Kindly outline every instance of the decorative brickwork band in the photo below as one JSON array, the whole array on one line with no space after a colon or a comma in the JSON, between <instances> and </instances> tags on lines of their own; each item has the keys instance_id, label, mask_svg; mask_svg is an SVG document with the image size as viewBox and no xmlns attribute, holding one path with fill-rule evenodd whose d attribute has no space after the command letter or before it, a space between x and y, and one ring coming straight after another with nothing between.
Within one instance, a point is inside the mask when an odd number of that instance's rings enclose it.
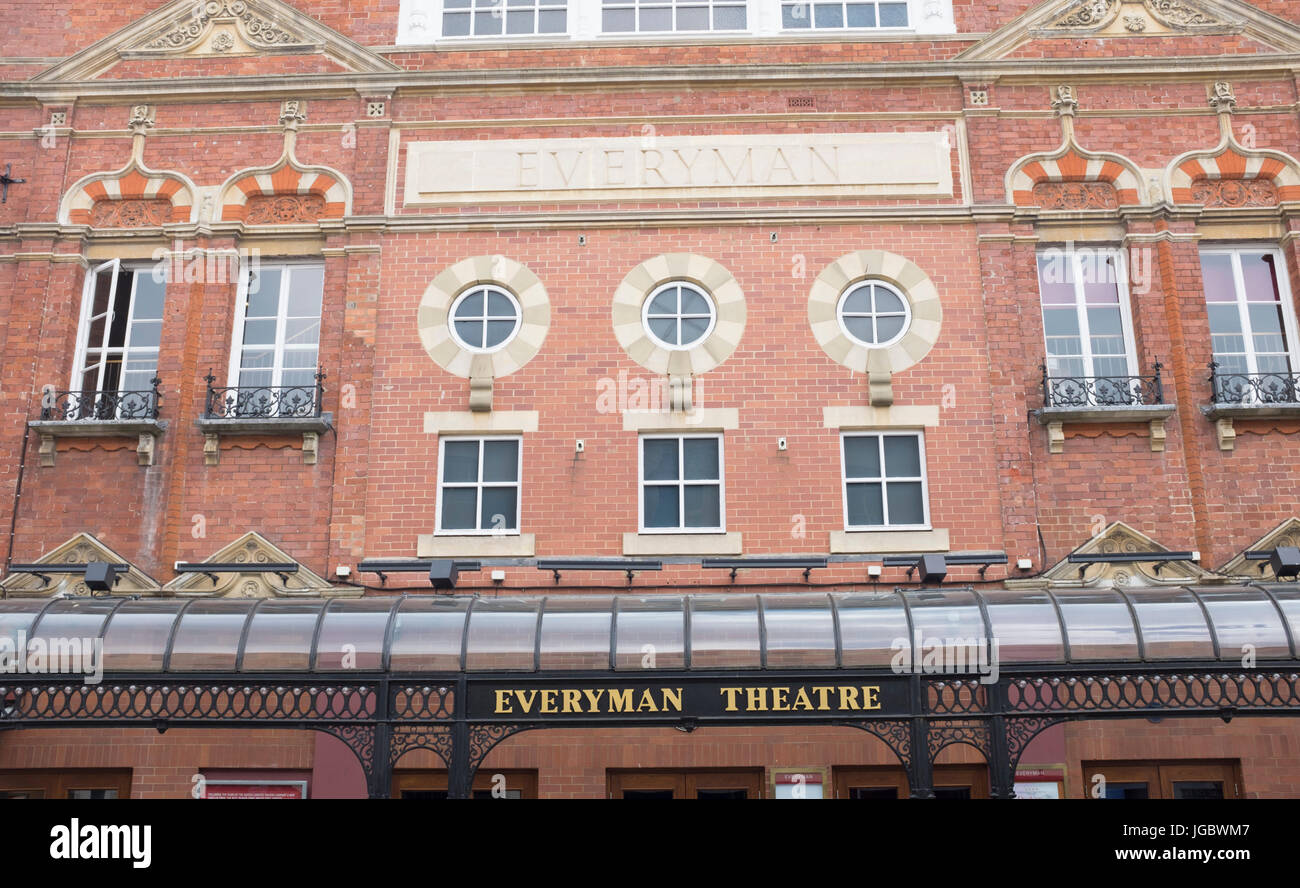
<instances>
[{"instance_id":1,"label":"decorative brickwork band","mask_svg":"<svg viewBox=\"0 0 1300 888\"><path fill-rule=\"evenodd\" d=\"M1008 175L1008 201L1019 207L1040 206L1046 209L1112 209L1121 205L1140 205L1145 203L1141 180L1136 165L1119 155L1089 152L1069 140L1053 153L1028 155L1013 165ZM1064 186L1085 186L1073 188L1042 188L1047 185Z\"/></svg>"},{"instance_id":2,"label":"decorative brickwork band","mask_svg":"<svg viewBox=\"0 0 1300 888\"><path fill-rule=\"evenodd\" d=\"M1208 151L1185 154L1171 162L1169 177L1171 196L1175 204L1203 204L1208 207L1276 206L1279 202L1300 200L1300 166L1295 159L1280 152L1245 149L1230 136L1218 148Z\"/></svg>"},{"instance_id":3,"label":"decorative brickwork band","mask_svg":"<svg viewBox=\"0 0 1300 888\"><path fill-rule=\"evenodd\" d=\"M132 228L192 221L195 200L192 186L179 174L168 172L156 172L140 166L133 160L125 169L116 172L95 174L80 181L65 195L62 217L67 223L114 228Z\"/></svg>"},{"instance_id":4,"label":"decorative brickwork band","mask_svg":"<svg viewBox=\"0 0 1300 888\"><path fill-rule=\"evenodd\" d=\"M1119 208L1118 195L1113 185L1108 182L1042 182L1033 187L1033 200L1037 205L1049 210L1074 210L1089 209L1112 210Z\"/></svg>"},{"instance_id":5,"label":"decorative brickwork band","mask_svg":"<svg viewBox=\"0 0 1300 888\"><path fill-rule=\"evenodd\" d=\"M341 218L349 212L350 193L342 177L322 168L297 166L291 158L285 158L272 169L242 171L223 187L221 217L222 221L241 220L249 224L280 224L312 222L327 218Z\"/></svg>"}]
</instances>

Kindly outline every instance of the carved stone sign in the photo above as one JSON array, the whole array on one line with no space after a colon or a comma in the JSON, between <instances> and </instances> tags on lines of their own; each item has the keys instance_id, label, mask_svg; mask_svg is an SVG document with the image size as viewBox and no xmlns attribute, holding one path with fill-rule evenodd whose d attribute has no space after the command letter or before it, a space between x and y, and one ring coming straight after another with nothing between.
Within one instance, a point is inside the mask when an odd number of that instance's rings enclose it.
<instances>
[{"instance_id":1,"label":"carved stone sign","mask_svg":"<svg viewBox=\"0 0 1300 888\"><path fill-rule=\"evenodd\" d=\"M948 196L952 194L951 146L944 132L894 133L745 135L415 142L407 148L405 203L409 206L530 200L642 199L732 197L737 198L827 196Z\"/></svg>"}]
</instances>

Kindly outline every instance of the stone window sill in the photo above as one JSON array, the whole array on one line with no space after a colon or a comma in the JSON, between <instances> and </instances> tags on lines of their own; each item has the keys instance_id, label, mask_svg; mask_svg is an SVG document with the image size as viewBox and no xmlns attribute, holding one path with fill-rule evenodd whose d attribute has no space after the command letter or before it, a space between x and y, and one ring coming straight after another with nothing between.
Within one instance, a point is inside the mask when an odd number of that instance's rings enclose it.
<instances>
[{"instance_id":1,"label":"stone window sill","mask_svg":"<svg viewBox=\"0 0 1300 888\"><path fill-rule=\"evenodd\" d=\"M830 553L835 554L905 554L927 552L949 552L949 532L945 529L897 531L831 531L830 536Z\"/></svg>"},{"instance_id":2,"label":"stone window sill","mask_svg":"<svg viewBox=\"0 0 1300 888\"><path fill-rule=\"evenodd\" d=\"M1064 427L1068 424L1100 424L1104 425L1141 422L1148 423L1150 431L1150 448L1152 452L1164 451L1166 438L1165 421L1176 412L1176 404L1169 404L1062 407L1045 407L1033 411L1039 422L1048 428L1049 453L1062 453L1064 448Z\"/></svg>"},{"instance_id":3,"label":"stone window sill","mask_svg":"<svg viewBox=\"0 0 1300 888\"><path fill-rule=\"evenodd\" d=\"M1300 403L1249 404L1217 402L1201 408L1206 417L1216 424L1216 433L1219 449L1223 451L1234 450L1236 433L1234 426L1234 420L1300 419Z\"/></svg>"},{"instance_id":4,"label":"stone window sill","mask_svg":"<svg viewBox=\"0 0 1300 888\"><path fill-rule=\"evenodd\" d=\"M204 447L205 465L215 465L219 464L220 440L221 436L265 436L302 434L303 438L303 463L310 465L316 464L319 439L319 435L332 427L332 413L326 412L319 416L305 417L279 417L199 418L194 421L205 439Z\"/></svg>"},{"instance_id":5,"label":"stone window sill","mask_svg":"<svg viewBox=\"0 0 1300 888\"><path fill-rule=\"evenodd\" d=\"M624 533L623 538L623 554L630 556L653 555L739 555L742 551L742 534L738 532L721 533Z\"/></svg>"},{"instance_id":6,"label":"stone window sill","mask_svg":"<svg viewBox=\"0 0 1300 888\"><path fill-rule=\"evenodd\" d=\"M28 426L39 435L39 465L47 467L54 466L57 438L115 437L124 438L137 437L137 448L138 464L142 466L153 465L156 438L167 429L166 420L148 419L131 419L127 420L37 420L29 421Z\"/></svg>"},{"instance_id":7,"label":"stone window sill","mask_svg":"<svg viewBox=\"0 0 1300 888\"><path fill-rule=\"evenodd\" d=\"M460 558L533 557L535 553L535 534L470 535L426 534L419 536L417 542L417 558Z\"/></svg>"}]
</instances>

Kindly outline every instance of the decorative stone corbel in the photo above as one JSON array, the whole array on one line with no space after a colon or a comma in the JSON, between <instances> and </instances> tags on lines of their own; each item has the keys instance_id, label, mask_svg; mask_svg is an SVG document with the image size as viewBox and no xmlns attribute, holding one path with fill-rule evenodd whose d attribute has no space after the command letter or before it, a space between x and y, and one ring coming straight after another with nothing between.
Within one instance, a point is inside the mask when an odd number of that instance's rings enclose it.
<instances>
[{"instance_id":1,"label":"decorative stone corbel","mask_svg":"<svg viewBox=\"0 0 1300 888\"><path fill-rule=\"evenodd\" d=\"M203 452L204 453L205 465L214 466L219 464L219 434L205 434Z\"/></svg>"},{"instance_id":2,"label":"decorative stone corbel","mask_svg":"<svg viewBox=\"0 0 1300 888\"><path fill-rule=\"evenodd\" d=\"M1063 428L1063 422L1049 422L1046 426L1048 434L1048 441L1049 453L1058 454L1064 452L1064 444L1065 438Z\"/></svg>"},{"instance_id":3,"label":"decorative stone corbel","mask_svg":"<svg viewBox=\"0 0 1300 888\"><path fill-rule=\"evenodd\" d=\"M1215 420L1215 428L1219 449L1222 451L1233 451L1235 444L1235 439L1236 435L1232 417L1221 417Z\"/></svg>"},{"instance_id":4,"label":"decorative stone corbel","mask_svg":"<svg viewBox=\"0 0 1300 888\"><path fill-rule=\"evenodd\" d=\"M318 455L319 433L313 431L303 433L303 462L307 465L317 465Z\"/></svg>"},{"instance_id":5,"label":"decorative stone corbel","mask_svg":"<svg viewBox=\"0 0 1300 888\"><path fill-rule=\"evenodd\" d=\"M39 450L39 464L43 467L51 467L55 465L56 441L54 435L46 435L42 434L40 437Z\"/></svg>"},{"instance_id":6,"label":"decorative stone corbel","mask_svg":"<svg viewBox=\"0 0 1300 888\"><path fill-rule=\"evenodd\" d=\"M493 368L491 359L488 354L480 353L473 356L471 363L469 383L470 383L469 408L471 412L491 412L493 403Z\"/></svg>"},{"instance_id":7,"label":"decorative stone corbel","mask_svg":"<svg viewBox=\"0 0 1300 888\"><path fill-rule=\"evenodd\" d=\"M1219 81L1212 86L1209 102L1218 115L1218 119L1222 136L1228 139L1232 139L1232 118L1237 102L1231 82Z\"/></svg>"},{"instance_id":8,"label":"decorative stone corbel","mask_svg":"<svg viewBox=\"0 0 1300 888\"><path fill-rule=\"evenodd\" d=\"M149 129L155 125L155 118L156 110L154 106L139 104L132 107L128 125L133 135L140 136L145 135Z\"/></svg>"},{"instance_id":9,"label":"decorative stone corbel","mask_svg":"<svg viewBox=\"0 0 1300 888\"><path fill-rule=\"evenodd\" d=\"M873 349L868 354L867 368L869 397L869 403L874 407L887 407L892 405L894 400L892 389L892 371L887 351L883 349Z\"/></svg>"},{"instance_id":10,"label":"decorative stone corbel","mask_svg":"<svg viewBox=\"0 0 1300 888\"><path fill-rule=\"evenodd\" d=\"M1078 106L1072 86L1067 84L1059 84L1054 91L1051 105L1061 122L1064 137L1067 142L1072 142L1074 138L1074 119Z\"/></svg>"},{"instance_id":11,"label":"decorative stone corbel","mask_svg":"<svg viewBox=\"0 0 1300 888\"><path fill-rule=\"evenodd\" d=\"M669 410L673 412L683 412L688 413L693 410L693 381L690 376L675 376L668 377L668 401Z\"/></svg>"},{"instance_id":12,"label":"decorative stone corbel","mask_svg":"<svg viewBox=\"0 0 1300 888\"><path fill-rule=\"evenodd\" d=\"M155 444L156 439L154 435L149 433L142 433L138 435L137 452L138 466L152 466L154 462Z\"/></svg>"},{"instance_id":13,"label":"decorative stone corbel","mask_svg":"<svg viewBox=\"0 0 1300 888\"><path fill-rule=\"evenodd\" d=\"M304 122L306 118L305 111L305 103L300 100L286 100L282 102L279 123L287 130L296 131L300 123Z\"/></svg>"},{"instance_id":14,"label":"decorative stone corbel","mask_svg":"<svg viewBox=\"0 0 1300 888\"><path fill-rule=\"evenodd\" d=\"M1162 452L1165 450L1166 438L1165 420L1162 418L1158 419L1152 419L1149 424L1150 436L1150 448L1151 452Z\"/></svg>"}]
</instances>

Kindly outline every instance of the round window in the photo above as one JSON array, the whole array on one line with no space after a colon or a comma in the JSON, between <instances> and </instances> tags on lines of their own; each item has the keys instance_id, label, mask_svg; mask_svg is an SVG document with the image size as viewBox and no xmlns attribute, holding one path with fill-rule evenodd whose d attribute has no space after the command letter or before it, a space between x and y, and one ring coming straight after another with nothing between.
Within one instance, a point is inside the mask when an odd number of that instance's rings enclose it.
<instances>
[{"instance_id":1,"label":"round window","mask_svg":"<svg viewBox=\"0 0 1300 888\"><path fill-rule=\"evenodd\" d=\"M911 311L907 299L893 286L880 281L868 280L851 285L840 297L837 312L841 328L855 342L873 348L886 347L900 340L907 331L911 318Z\"/></svg>"},{"instance_id":2,"label":"round window","mask_svg":"<svg viewBox=\"0 0 1300 888\"><path fill-rule=\"evenodd\" d=\"M711 333L716 317L716 310L712 299L704 290L689 282L673 281L657 287L645 302L643 310L643 323L652 340L663 347L673 350L689 349L701 342Z\"/></svg>"},{"instance_id":3,"label":"round window","mask_svg":"<svg viewBox=\"0 0 1300 888\"><path fill-rule=\"evenodd\" d=\"M451 331L456 342L466 349L476 352L490 352L498 350L510 342L519 330L521 318L521 311L517 300L511 293L499 287L487 285L480 285L469 288L454 301L450 314Z\"/></svg>"}]
</instances>

